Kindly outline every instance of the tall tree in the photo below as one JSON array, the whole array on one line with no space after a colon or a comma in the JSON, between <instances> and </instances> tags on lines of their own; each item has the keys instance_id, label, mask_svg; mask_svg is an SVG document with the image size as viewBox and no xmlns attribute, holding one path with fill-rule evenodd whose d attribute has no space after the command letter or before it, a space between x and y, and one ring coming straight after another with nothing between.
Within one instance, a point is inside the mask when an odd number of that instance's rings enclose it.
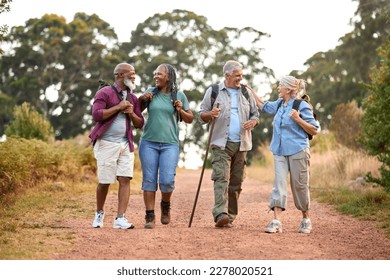
<instances>
[{"instance_id":1,"label":"tall tree","mask_svg":"<svg viewBox=\"0 0 390 280\"><path fill-rule=\"evenodd\" d=\"M180 86L185 92L192 104L192 109L196 112L198 104L202 99L204 93L208 86L223 79L222 69L225 62L231 59L240 61L244 66L244 77L249 83L258 84L261 79L272 79L273 71L265 66L261 58L263 48L261 39L269 35L249 27L241 29L227 27L220 30L214 30L208 23L206 18L189 11L181 10L173 10L172 12L161 14L156 14L137 26L136 30L132 32L131 42L122 44L122 49L129 54L130 62L133 62L141 78L144 88L154 84L152 73L160 63L169 63L176 67L181 82ZM184 141L183 146L192 143L198 145L202 145L203 136L206 132L205 128L200 126L199 122L195 122ZM259 144L258 139L254 139L255 146Z\"/></svg>"},{"instance_id":2,"label":"tall tree","mask_svg":"<svg viewBox=\"0 0 390 280\"><path fill-rule=\"evenodd\" d=\"M309 82L308 89L311 95L313 103L318 111L317 115L323 128L327 128L337 104L344 103L354 100L360 105L367 92L360 84L360 82L369 82L369 68L379 63L378 57L376 54L376 49L385 42L390 33L389 26L389 11L390 5L387 0L353 0L360 2L355 13L355 18L351 20L354 30L340 38L340 44L335 49L324 52L317 53L306 61L308 68L301 76Z\"/></svg>"},{"instance_id":3,"label":"tall tree","mask_svg":"<svg viewBox=\"0 0 390 280\"><path fill-rule=\"evenodd\" d=\"M2 71L0 89L7 95L13 99L15 104L19 105L26 101L42 112L50 121L56 131L57 137L71 137L83 132L91 126L92 122L87 112L90 108L90 102L94 92L97 88L97 82L101 77L112 77L112 64L122 60L117 43L117 36L109 24L102 20L96 15L89 16L84 13L77 13L71 22L67 23L64 17L46 14L41 18L29 19L24 26L13 27L6 39L14 46L9 53L5 54L0 62L0 68L8 71ZM106 47L111 44L111 49Z\"/></svg>"}]
</instances>

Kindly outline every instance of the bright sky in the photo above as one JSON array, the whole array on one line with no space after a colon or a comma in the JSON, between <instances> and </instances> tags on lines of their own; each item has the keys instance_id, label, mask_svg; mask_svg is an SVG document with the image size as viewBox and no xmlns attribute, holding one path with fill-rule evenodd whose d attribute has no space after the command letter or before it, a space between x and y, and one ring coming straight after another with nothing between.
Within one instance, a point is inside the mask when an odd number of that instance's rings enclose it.
<instances>
[{"instance_id":1,"label":"bright sky","mask_svg":"<svg viewBox=\"0 0 390 280\"><path fill-rule=\"evenodd\" d=\"M206 17L210 25L215 29L226 27L243 28L249 26L272 36L264 41L264 50L262 58L266 66L274 70L277 77L287 74L292 70L304 70L304 62L318 51L326 51L337 46L339 38L352 30L349 22L357 8L357 3L350 0L230 0L169 0L165 1L149 0L96 0L92 1L74 0L59 1L53 0L13 0L10 12L0 14L0 25L5 24L9 26L24 25L26 20L33 18L41 18L45 13L64 16L69 23L76 12L94 13L113 27L118 35L120 41L127 41L137 25L157 13L162 13L178 9L187 10Z\"/></svg>"}]
</instances>

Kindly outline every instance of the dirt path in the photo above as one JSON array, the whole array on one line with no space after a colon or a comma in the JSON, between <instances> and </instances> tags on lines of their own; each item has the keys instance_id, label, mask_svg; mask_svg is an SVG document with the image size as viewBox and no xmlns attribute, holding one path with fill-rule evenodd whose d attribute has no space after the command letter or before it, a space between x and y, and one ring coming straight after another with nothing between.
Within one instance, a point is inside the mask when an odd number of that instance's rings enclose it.
<instances>
[{"instance_id":1,"label":"dirt path","mask_svg":"<svg viewBox=\"0 0 390 280\"><path fill-rule=\"evenodd\" d=\"M272 217L272 213L267 212L268 198L271 187L250 179L245 180L240 200L240 212L233 228L216 229L210 212L213 202L212 183L210 179L210 171L205 172L197 206L191 228L188 227L190 217L199 180L200 171L187 171L177 174L177 186L172 199L171 221L170 225L161 225L159 221L160 211L156 209L157 224L154 230L144 230L144 207L141 195L131 195L127 217L137 227L132 230L114 230L112 224L116 206L116 196L110 193L106 207L105 228L95 229L91 227L92 219L84 220L67 220L66 225L77 237L71 252L53 255L51 259L83 260L102 260L106 259L117 260L227 260L233 259L244 260L385 260L390 259L390 242L386 241L384 235L370 222L365 222L338 214L329 206L313 201L311 215L313 230L310 235L298 234L298 228L301 217L299 211L294 208L290 193L287 209L282 217L284 232L280 234L267 234L262 231ZM92 196L88 202L93 210L95 200Z\"/></svg>"}]
</instances>

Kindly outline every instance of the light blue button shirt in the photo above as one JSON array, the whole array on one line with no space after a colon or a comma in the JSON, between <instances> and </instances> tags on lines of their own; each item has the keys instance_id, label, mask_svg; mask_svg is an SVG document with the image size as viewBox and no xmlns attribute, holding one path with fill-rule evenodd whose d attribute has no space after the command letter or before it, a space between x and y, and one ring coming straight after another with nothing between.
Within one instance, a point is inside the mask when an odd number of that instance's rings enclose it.
<instances>
[{"instance_id":1,"label":"light blue button shirt","mask_svg":"<svg viewBox=\"0 0 390 280\"><path fill-rule=\"evenodd\" d=\"M290 99L287 103L287 107L282 103L278 110L277 109L279 102L283 102L283 99L279 99L272 102L265 102L262 111L271 114L275 114L273 122L273 134L271 142L270 149L274 155L285 156L290 156L306 148L310 147L309 140L305 131L289 116L293 105L294 99ZM314 119L313 113L309 105L305 102L301 102L299 109L302 119L316 127L319 128L318 122Z\"/></svg>"}]
</instances>

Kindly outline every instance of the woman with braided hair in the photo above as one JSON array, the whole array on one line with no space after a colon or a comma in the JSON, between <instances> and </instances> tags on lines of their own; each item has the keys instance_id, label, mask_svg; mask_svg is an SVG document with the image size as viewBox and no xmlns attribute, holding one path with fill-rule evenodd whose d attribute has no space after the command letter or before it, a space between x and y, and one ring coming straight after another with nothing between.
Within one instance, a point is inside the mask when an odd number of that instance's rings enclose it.
<instances>
[{"instance_id":1,"label":"woman with braided hair","mask_svg":"<svg viewBox=\"0 0 390 280\"><path fill-rule=\"evenodd\" d=\"M145 93L139 97L142 111L147 107L148 113L148 118L140 142L139 152L143 175L142 186L144 201L146 209L145 222L144 227L150 229L155 228L155 212L154 212L157 188L161 190L161 224L169 224L170 220L170 203L172 194L175 187L175 180L176 170L179 158L179 132L178 121L181 120L187 123L192 123L194 117L192 112L189 108L189 103L187 97L182 91L178 90L176 79L176 70L169 64L160 64L154 72L153 75L156 86L147 89Z\"/></svg>"}]
</instances>

